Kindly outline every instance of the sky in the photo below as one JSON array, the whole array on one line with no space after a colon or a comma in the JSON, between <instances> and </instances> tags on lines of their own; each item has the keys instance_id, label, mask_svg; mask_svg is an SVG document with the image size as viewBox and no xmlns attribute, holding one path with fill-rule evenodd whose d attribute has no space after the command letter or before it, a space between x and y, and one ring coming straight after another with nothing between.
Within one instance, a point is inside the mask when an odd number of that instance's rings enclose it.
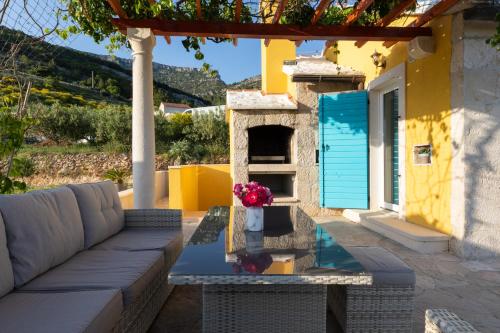
<instances>
[{"instance_id":1,"label":"sky","mask_svg":"<svg viewBox=\"0 0 500 333\"><path fill-rule=\"evenodd\" d=\"M216 44L207 40L206 44L201 46L202 51L205 55L205 59L201 61L196 60L192 52L188 53L181 44L182 38L178 37L172 38L172 42L169 46L162 37L157 37L157 44L153 52L153 60L159 63L168 65L199 68L205 62L209 63L214 69L218 70L221 77L226 83L233 83L261 73L261 59L260 40L252 39L239 39L237 48L231 43L224 43ZM69 47L83 51L101 54L107 54L105 47L106 43L100 44L96 44L91 37L80 35L69 43ZM303 43L297 50L297 54L309 54L321 53L324 43L320 41L311 41ZM131 58L130 50L124 48L115 53L116 57Z\"/></svg>"}]
</instances>

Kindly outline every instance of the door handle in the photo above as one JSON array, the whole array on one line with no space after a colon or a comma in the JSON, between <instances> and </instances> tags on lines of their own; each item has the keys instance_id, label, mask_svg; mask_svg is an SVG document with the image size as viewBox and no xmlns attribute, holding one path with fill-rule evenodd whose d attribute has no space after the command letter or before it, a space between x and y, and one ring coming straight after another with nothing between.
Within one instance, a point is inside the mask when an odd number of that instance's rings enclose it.
<instances>
[{"instance_id":1,"label":"door handle","mask_svg":"<svg viewBox=\"0 0 500 333\"><path fill-rule=\"evenodd\" d=\"M330 147L327 143L327 145L325 145L326 152L327 151L331 148Z\"/></svg>"}]
</instances>

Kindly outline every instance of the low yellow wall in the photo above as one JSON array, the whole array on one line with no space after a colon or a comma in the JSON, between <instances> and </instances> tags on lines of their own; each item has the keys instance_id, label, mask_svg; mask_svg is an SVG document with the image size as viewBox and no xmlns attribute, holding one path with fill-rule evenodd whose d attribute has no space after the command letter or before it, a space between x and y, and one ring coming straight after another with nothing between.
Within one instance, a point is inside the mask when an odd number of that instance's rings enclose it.
<instances>
[{"instance_id":1,"label":"low yellow wall","mask_svg":"<svg viewBox=\"0 0 500 333\"><path fill-rule=\"evenodd\" d=\"M156 202L167 197L168 197L169 180L168 175L168 171L164 170L155 172L155 191L154 189L155 197ZM123 209L134 209L134 197L133 188L132 188L119 192L119 198Z\"/></svg>"},{"instance_id":2,"label":"low yellow wall","mask_svg":"<svg viewBox=\"0 0 500 333\"><path fill-rule=\"evenodd\" d=\"M229 164L222 164L220 165L200 165L174 166L169 168L169 208L181 209L187 211L200 211L207 210L213 206L223 205L230 206L232 203L232 182Z\"/></svg>"},{"instance_id":3,"label":"low yellow wall","mask_svg":"<svg viewBox=\"0 0 500 333\"><path fill-rule=\"evenodd\" d=\"M452 156L450 119L451 113L450 71L451 55L451 16L445 16L433 20L429 25L432 29L436 44L436 52L425 58L408 62L407 43L399 43L388 49L379 42L368 42L361 48L357 48L353 42L339 42L338 64L351 66L364 72L368 83L390 69L406 61L406 202L406 219L411 222L429 227L448 234L451 232L450 206L451 202L451 160ZM415 166L413 162L413 145L432 143L433 155L433 163L429 166ZM370 57L375 49L387 58L387 65L385 69L375 67Z\"/></svg>"}]
</instances>

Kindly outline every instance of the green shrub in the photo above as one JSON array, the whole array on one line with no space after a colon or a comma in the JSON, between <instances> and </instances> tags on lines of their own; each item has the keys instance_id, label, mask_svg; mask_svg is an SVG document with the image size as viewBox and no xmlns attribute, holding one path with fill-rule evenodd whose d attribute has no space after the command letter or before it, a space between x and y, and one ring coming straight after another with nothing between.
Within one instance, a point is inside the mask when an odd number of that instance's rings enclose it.
<instances>
[{"instance_id":1,"label":"green shrub","mask_svg":"<svg viewBox=\"0 0 500 333\"><path fill-rule=\"evenodd\" d=\"M14 158L13 160L12 167L10 175L14 177L22 177L20 178L28 177L34 174L35 172L35 166L31 159L25 158Z\"/></svg>"},{"instance_id":2,"label":"green shrub","mask_svg":"<svg viewBox=\"0 0 500 333\"><path fill-rule=\"evenodd\" d=\"M92 141L96 134L91 119L91 114L92 110L86 107L72 106L63 106L57 103L55 103L49 106L38 104L33 105L30 109L31 114L37 119L37 124L34 129L49 139L54 141L59 144L65 142L74 142L85 139Z\"/></svg>"},{"instance_id":3,"label":"green shrub","mask_svg":"<svg viewBox=\"0 0 500 333\"><path fill-rule=\"evenodd\" d=\"M124 145L131 145L132 114L131 107L109 105L108 106L95 109L93 113L92 124L95 129L96 136L95 139L96 143L101 144L112 142L120 143Z\"/></svg>"}]
</instances>

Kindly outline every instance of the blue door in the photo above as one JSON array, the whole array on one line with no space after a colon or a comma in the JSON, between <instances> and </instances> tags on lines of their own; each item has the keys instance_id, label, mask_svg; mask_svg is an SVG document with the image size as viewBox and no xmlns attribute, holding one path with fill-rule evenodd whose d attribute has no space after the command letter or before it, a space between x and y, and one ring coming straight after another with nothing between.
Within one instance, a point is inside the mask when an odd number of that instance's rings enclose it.
<instances>
[{"instance_id":1,"label":"blue door","mask_svg":"<svg viewBox=\"0 0 500 333\"><path fill-rule=\"evenodd\" d=\"M368 98L367 91L353 91L351 92L332 93L320 95L319 102L319 132L320 154L319 158L320 170L319 174L320 188L320 203L322 207L335 208L348 208L369 209L369 171L368 156L369 152L368 137Z\"/></svg>"}]
</instances>

